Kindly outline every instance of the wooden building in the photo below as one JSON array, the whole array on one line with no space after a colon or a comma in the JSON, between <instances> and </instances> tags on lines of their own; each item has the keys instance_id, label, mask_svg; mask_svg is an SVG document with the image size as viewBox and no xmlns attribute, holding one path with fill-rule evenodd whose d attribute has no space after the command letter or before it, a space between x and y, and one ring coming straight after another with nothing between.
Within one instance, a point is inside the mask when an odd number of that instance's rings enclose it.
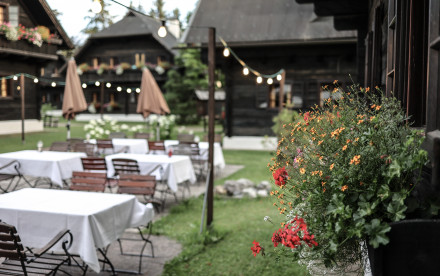
<instances>
[{"instance_id":1,"label":"wooden building","mask_svg":"<svg viewBox=\"0 0 440 276\"><path fill-rule=\"evenodd\" d=\"M221 68L225 76L226 106L226 136L255 136L272 135L272 118L278 114L280 102L278 98L279 82L269 85L265 81L261 84L256 84L256 77L251 74L246 76L242 74L243 66L231 56L226 58L222 55L223 47L219 40L220 36L239 58L252 68L263 74L273 74L282 68L286 71L283 106L288 105L295 109L306 109L316 104L320 104L328 95L321 90L322 86L337 80L342 83L351 83L349 73L353 80L357 81L356 46L357 39L355 31L336 31L333 26L331 17L321 17L314 14L313 5L302 5L290 0L271 1L257 0L200 0L182 40L190 46L199 45L206 51L208 39L208 27L215 27L217 36L216 47L216 67Z\"/></svg>"},{"instance_id":2,"label":"wooden building","mask_svg":"<svg viewBox=\"0 0 440 276\"><path fill-rule=\"evenodd\" d=\"M139 91L143 66L148 67L152 73L160 87L166 82L166 70L172 65L175 54L173 48L176 44L176 39L170 32L165 38L161 38L156 34L161 23L149 17L130 11L124 18L105 29L89 37L85 43L75 55L77 66L80 71L80 78L82 83L88 86L83 89L88 103L94 103L96 112L100 113L101 89L104 88L104 113L136 113L137 91ZM99 86L94 85L99 81ZM93 111L93 108L88 110Z\"/></svg>"},{"instance_id":3,"label":"wooden building","mask_svg":"<svg viewBox=\"0 0 440 276\"><path fill-rule=\"evenodd\" d=\"M73 44L63 29L45 0L0 0L0 76L1 80L0 87L0 121L20 120L22 115L21 92L23 91L20 86L20 79L14 81L10 76L22 73L27 75L24 79L25 93L24 104L25 118L30 119L35 121L40 118L40 109L41 97L40 84L34 82L34 77L40 77L43 69L48 63L56 61L60 58L56 53L59 49L69 49L73 48Z\"/></svg>"}]
</instances>

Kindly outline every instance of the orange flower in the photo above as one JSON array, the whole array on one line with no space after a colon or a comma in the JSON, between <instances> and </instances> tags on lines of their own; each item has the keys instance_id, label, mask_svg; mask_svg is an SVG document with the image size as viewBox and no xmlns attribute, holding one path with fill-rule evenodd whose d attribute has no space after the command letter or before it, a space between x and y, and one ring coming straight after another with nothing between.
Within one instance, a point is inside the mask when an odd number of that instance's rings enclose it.
<instances>
[{"instance_id":1,"label":"orange flower","mask_svg":"<svg viewBox=\"0 0 440 276\"><path fill-rule=\"evenodd\" d=\"M345 185L341 187L341 191L345 191L345 190L349 188L347 187L349 186Z\"/></svg>"},{"instance_id":2,"label":"orange flower","mask_svg":"<svg viewBox=\"0 0 440 276\"><path fill-rule=\"evenodd\" d=\"M336 84L338 81L339 80L334 80L333 84Z\"/></svg>"},{"instance_id":3,"label":"orange flower","mask_svg":"<svg viewBox=\"0 0 440 276\"><path fill-rule=\"evenodd\" d=\"M344 145L342 148L343 152L344 151L347 149L347 145Z\"/></svg>"},{"instance_id":4,"label":"orange flower","mask_svg":"<svg viewBox=\"0 0 440 276\"><path fill-rule=\"evenodd\" d=\"M334 168L334 164L333 162L330 166L330 170L332 170Z\"/></svg>"},{"instance_id":5,"label":"orange flower","mask_svg":"<svg viewBox=\"0 0 440 276\"><path fill-rule=\"evenodd\" d=\"M321 141L318 141L318 145L322 144L323 142L323 140L319 140Z\"/></svg>"},{"instance_id":6,"label":"orange flower","mask_svg":"<svg viewBox=\"0 0 440 276\"><path fill-rule=\"evenodd\" d=\"M353 164L358 165L360 162L360 157L362 156L358 155L356 155L350 160L350 164Z\"/></svg>"},{"instance_id":7,"label":"orange flower","mask_svg":"<svg viewBox=\"0 0 440 276\"><path fill-rule=\"evenodd\" d=\"M370 90L370 88L368 86L365 90L367 91L365 92L369 92Z\"/></svg>"},{"instance_id":8,"label":"orange flower","mask_svg":"<svg viewBox=\"0 0 440 276\"><path fill-rule=\"evenodd\" d=\"M300 168L300 172L301 174L305 174L305 172L306 172L304 168Z\"/></svg>"},{"instance_id":9,"label":"orange flower","mask_svg":"<svg viewBox=\"0 0 440 276\"><path fill-rule=\"evenodd\" d=\"M380 110L381 108L381 106L376 106L376 111Z\"/></svg>"},{"instance_id":10,"label":"orange flower","mask_svg":"<svg viewBox=\"0 0 440 276\"><path fill-rule=\"evenodd\" d=\"M323 181L321 182L322 186L325 186L326 182Z\"/></svg>"}]
</instances>

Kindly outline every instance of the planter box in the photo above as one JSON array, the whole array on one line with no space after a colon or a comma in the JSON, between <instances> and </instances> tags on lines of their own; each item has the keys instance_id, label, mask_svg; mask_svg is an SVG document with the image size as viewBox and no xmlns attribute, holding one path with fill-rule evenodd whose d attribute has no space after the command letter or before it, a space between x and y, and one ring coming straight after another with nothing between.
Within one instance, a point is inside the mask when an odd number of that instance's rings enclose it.
<instances>
[{"instance_id":1,"label":"planter box","mask_svg":"<svg viewBox=\"0 0 440 276\"><path fill-rule=\"evenodd\" d=\"M391 230L388 234L390 241L386 246L381 246L376 249L369 247L368 251L371 269L373 276L385 276L390 275L409 276L418 275L429 276L440 275L440 220L417 219L413 220L406 220L390 224Z\"/></svg>"}]
</instances>

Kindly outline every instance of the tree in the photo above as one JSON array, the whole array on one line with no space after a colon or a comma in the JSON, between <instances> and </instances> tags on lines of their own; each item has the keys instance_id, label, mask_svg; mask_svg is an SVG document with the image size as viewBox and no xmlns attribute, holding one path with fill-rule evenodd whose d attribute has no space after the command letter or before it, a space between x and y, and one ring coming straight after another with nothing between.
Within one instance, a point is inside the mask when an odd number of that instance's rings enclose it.
<instances>
[{"instance_id":1,"label":"tree","mask_svg":"<svg viewBox=\"0 0 440 276\"><path fill-rule=\"evenodd\" d=\"M168 79L164 86L166 90L165 97L170 108L173 114L179 115L178 123L184 124L187 123L196 123L200 120L197 115L196 104L195 89L207 90L208 84L207 66L201 62L200 49L182 49L175 58L175 68L168 71Z\"/></svg>"},{"instance_id":2,"label":"tree","mask_svg":"<svg viewBox=\"0 0 440 276\"><path fill-rule=\"evenodd\" d=\"M165 4L164 0L156 0L154 3L155 6L156 7L151 9L149 15L155 18L162 19L166 19L167 17L164 8L164 4Z\"/></svg>"},{"instance_id":3,"label":"tree","mask_svg":"<svg viewBox=\"0 0 440 276\"><path fill-rule=\"evenodd\" d=\"M95 13L94 14L90 8L88 12L92 15L88 15L83 18L89 21L89 22L86 27L82 30L83 33L88 34L93 34L98 32L108 27L113 24L113 20L116 16L111 16L107 8L107 3L106 5L105 1L100 1L102 8L101 12L96 14Z\"/></svg>"}]
</instances>

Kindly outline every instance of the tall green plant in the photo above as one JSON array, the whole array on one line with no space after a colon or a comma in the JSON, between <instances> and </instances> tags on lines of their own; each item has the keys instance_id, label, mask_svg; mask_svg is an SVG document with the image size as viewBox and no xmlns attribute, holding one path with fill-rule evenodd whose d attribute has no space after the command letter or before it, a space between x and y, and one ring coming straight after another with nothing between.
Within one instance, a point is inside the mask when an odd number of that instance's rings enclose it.
<instances>
[{"instance_id":1,"label":"tall green plant","mask_svg":"<svg viewBox=\"0 0 440 276\"><path fill-rule=\"evenodd\" d=\"M168 80L165 84L166 93L165 96L168 104L173 113L174 114L179 115L178 123L197 123L199 119L196 114L196 102L195 89L207 89L208 85L207 66L201 62L200 49L183 49L176 58L175 62L177 69L172 69L168 71Z\"/></svg>"}]
</instances>

